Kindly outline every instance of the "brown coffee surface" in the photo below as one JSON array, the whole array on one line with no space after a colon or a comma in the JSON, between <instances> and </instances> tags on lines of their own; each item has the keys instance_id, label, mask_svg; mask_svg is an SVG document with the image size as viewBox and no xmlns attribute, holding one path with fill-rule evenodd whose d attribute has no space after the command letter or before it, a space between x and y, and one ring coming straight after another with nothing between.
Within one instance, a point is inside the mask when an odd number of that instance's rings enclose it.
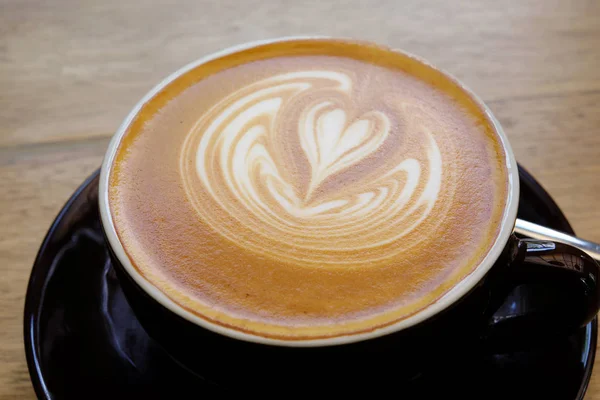
<instances>
[{"instance_id":1,"label":"brown coffee surface","mask_svg":"<svg viewBox=\"0 0 600 400\"><path fill-rule=\"evenodd\" d=\"M453 81L415 59L371 44L331 40L297 40L264 45L216 58L186 72L147 102L130 126L119 147L110 175L109 200L114 225L130 260L144 278L182 307L213 323L258 336L294 340L341 336L365 332L395 323L431 305L475 269L495 242L507 200L506 158L499 140L484 112Z\"/></svg>"}]
</instances>

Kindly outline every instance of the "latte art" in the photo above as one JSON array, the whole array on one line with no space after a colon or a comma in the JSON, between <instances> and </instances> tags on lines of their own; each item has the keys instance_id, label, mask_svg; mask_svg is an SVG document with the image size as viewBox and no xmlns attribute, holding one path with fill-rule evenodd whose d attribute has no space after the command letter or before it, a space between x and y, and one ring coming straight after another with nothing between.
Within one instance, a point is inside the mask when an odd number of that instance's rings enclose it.
<instances>
[{"instance_id":1,"label":"latte art","mask_svg":"<svg viewBox=\"0 0 600 400\"><path fill-rule=\"evenodd\" d=\"M442 158L433 134L429 127L411 119L411 104L395 104L395 116L410 122L404 128L410 132L418 132L419 153L410 158L400 148L393 154L394 162L375 167L364 160L375 157L390 135L392 122L385 112L351 107L354 83L351 75L335 71L302 71L274 76L240 89L218 103L198 120L183 145L181 171L187 195L199 214L212 228L232 241L251 250L284 260L316 266L349 266L355 264L374 264L409 249L414 243L401 240L427 218L437 199L441 184ZM294 179L293 167L298 161L278 148L277 143L286 142L299 143L310 171L304 180ZM342 172L350 173L357 168L364 175L355 180L322 190L326 182L334 182ZM297 119L290 122L286 108L304 104L297 114ZM228 223L221 213L214 213L213 203L244 228ZM203 186L199 192L189 178L195 173Z\"/></svg>"},{"instance_id":2,"label":"latte art","mask_svg":"<svg viewBox=\"0 0 600 400\"><path fill-rule=\"evenodd\" d=\"M144 103L122 138L110 171L109 204L116 232L133 269L161 293L194 317L220 328L271 339L297 341L356 335L396 324L428 308L470 275L485 257L497 237L507 198L507 170L502 146L486 114L470 96L440 72L408 56L371 45L329 40L299 40L268 44L208 60L177 77Z\"/></svg>"}]
</instances>

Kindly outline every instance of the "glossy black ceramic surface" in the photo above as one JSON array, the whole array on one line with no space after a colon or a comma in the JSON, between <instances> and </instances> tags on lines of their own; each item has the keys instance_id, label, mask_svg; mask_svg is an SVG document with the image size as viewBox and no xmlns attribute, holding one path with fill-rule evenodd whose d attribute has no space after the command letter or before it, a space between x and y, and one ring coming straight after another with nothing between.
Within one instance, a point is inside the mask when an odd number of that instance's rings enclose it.
<instances>
[{"instance_id":1,"label":"glossy black ceramic surface","mask_svg":"<svg viewBox=\"0 0 600 400\"><path fill-rule=\"evenodd\" d=\"M51 227L34 264L26 298L24 336L28 363L33 384L37 394L41 399L144 398L214 398L231 389L215 385L181 367L150 339L138 322L124 296L109 259L99 220L97 200L97 172L83 184L64 207ZM465 349L464 356L450 360L442 366L409 377L399 374L396 378L397 393L391 397L426 398L441 395L445 397L498 399L511 398L582 399L590 377L596 346L597 324L595 320L570 337L543 341L518 351L494 352ZM521 194L519 217L567 232L572 232L567 220L549 196L526 171L521 170ZM497 315L512 315L539 306L540 293L538 288L523 286L514 291ZM248 360L248 368L257 368L261 360ZM266 375L260 385L276 385ZM403 360L381 360L393 366Z\"/></svg>"}]
</instances>

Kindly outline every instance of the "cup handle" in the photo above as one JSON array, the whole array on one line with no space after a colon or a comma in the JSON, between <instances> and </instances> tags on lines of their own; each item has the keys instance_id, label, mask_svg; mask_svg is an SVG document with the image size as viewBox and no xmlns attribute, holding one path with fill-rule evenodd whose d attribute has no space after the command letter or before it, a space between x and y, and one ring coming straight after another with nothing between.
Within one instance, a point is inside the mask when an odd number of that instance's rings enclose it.
<instances>
[{"instance_id":1,"label":"cup handle","mask_svg":"<svg viewBox=\"0 0 600 400\"><path fill-rule=\"evenodd\" d=\"M584 252L572 246L548 240L522 239L514 237L509 260L501 270L499 276L491 277L492 283L490 294L492 316L488 318L485 333L485 343L497 350L508 348L512 350L561 335L567 335L590 322L598 312L600 307L600 267L594 259ZM531 286L527 292L529 299L521 300L529 304L506 304L509 294L522 285ZM551 299L550 303L538 302L536 307L536 296L540 297L540 292L542 297ZM544 290L531 290L533 286ZM519 313L519 308L526 310Z\"/></svg>"}]
</instances>

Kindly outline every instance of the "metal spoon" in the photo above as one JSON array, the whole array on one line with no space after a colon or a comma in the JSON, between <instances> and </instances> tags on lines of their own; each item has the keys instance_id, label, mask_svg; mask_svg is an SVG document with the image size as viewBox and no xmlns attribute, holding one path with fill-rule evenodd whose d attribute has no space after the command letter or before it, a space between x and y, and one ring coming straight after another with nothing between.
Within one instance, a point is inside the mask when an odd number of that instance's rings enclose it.
<instances>
[{"instance_id":1,"label":"metal spoon","mask_svg":"<svg viewBox=\"0 0 600 400\"><path fill-rule=\"evenodd\" d=\"M526 221L517 218L514 232L530 238L541 240L550 240L571 245L579 249L584 251L597 261L600 261L600 244L578 238L574 236Z\"/></svg>"}]
</instances>

